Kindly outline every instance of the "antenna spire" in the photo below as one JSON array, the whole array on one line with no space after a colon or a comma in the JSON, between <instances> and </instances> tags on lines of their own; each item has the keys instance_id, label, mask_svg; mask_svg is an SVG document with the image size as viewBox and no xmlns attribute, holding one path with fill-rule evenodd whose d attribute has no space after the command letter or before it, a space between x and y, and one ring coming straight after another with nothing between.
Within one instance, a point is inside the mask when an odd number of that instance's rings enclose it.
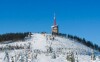
<instances>
[{"instance_id":1,"label":"antenna spire","mask_svg":"<svg viewBox=\"0 0 100 62\"><path fill-rule=\"evenodd\" d=\"M54 26L56 26L56 17L54 12Z\"/></svg>"}]
</instances>

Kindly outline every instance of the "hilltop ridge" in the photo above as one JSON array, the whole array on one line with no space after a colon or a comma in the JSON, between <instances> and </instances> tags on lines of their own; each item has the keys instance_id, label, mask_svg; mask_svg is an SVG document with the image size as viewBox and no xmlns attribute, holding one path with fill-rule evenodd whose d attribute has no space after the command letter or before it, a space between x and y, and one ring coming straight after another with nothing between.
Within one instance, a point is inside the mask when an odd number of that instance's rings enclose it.
<instances>
[{"instance_id":1,"label":"hilltop ridge","mask_svg":"<svg viewBox=\"0 0 100 62\"><path fill-rule=\"evenodd\" d=\"M94 54L93 54L93 49L92 49L80 43L79 43L73 40L70 40L71 39L65 38L65 37L61 37L61 36L53 36L51 34L41 33L41 34L40 33L32 33L31 37L29 36L29 38L27 37L27 39L25 41L17 41L18 42L8 43L8 44L0 44L0 47L2 47L3 49L1 49L2 50L1 53L0 53L1 57L0 57L0 62L3 62L5 61L8 62L8 61L11 62L11 61L14 61L14 62L17 61L17 62L23 61L23 62L37 62L38 61L38 62L69 62L69 61L74 61L75 62L79 61L79 62L88 62L88 61L92 61L92 59L95 59L93 61L96 62L96 61L99 62L100 59L99 59L99 56L97 56L95 55L97 51L98 52L98 51L94 50ZM95 55L95 57L93 56L94 58L91 58L92 57L92 55ZM5 58L5 59L4 59ZM17 59L17 60L16 60Z\"/></svg>"}]
</instances>

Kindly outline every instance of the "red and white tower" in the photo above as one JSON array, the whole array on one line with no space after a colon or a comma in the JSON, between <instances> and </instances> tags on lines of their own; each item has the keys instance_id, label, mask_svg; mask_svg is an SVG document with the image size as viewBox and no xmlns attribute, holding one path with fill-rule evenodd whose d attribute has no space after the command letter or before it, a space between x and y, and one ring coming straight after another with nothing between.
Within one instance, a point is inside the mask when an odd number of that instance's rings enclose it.
<instances>
[{"instance_id":1,"label":"red and white tower","mask_svg":"<svg viewBox=\"0 0 100 62\"><path fill-rule=\"evenodd\" d=\"M52 27L52 32L53 36L55 33L57 35L59 33L58 26L56 22L56 17L54 13L54 25Z\"/></svg>"}]
</instances>

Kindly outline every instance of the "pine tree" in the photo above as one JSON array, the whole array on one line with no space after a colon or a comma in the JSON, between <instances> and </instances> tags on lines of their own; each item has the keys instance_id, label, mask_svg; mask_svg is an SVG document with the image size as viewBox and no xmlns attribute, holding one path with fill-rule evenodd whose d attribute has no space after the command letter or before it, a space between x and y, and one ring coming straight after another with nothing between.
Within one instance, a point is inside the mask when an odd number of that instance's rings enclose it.
<instances>
[{"instance_id":1,"label":"pine tree","mask_svg":"<svg viewBox=\"0 0 100 62\"><path fill-rule=\"evenodd\" d=\"M91 60L95 61L93 60L96 60L94 53L94 49L92 52L91 59Z\"/></svg>"},{"instance_id":2,"label":"pine tree","mask_svg":"<svg viewBox=\"0 0 100 62\"><path fill-rule=\"evenodd\" d=\"M48 53L52 53L53 52L53 48L51 47L50 46L47 50Z\"/></svg>"},{"instance_id":3,"label":"pine tree","mask_svg":"<svg viewBox=\"0 0 100 62\"><path fill-rule=\"evenodd\" d=\"M6 62L11 62L8 60L10 60L9 58L9 54L7 50L6 49L5 54L4 60L6 60Z\"/></svg>"},{"instance_id":4,"label":"pine tree","mask_svg":"<svg viewBox=\"0 0 100 62\"><path fill-rule=\"evenodd\" d=\"M56 54L54 52L52 58L55 59L56 59Z\"/></svg>"},{"instance_id":5,"label":"pine tree","mask_svg":"<svg viewBox=\"0 0 100 62\"><path fill-rule=\"evenodd\" d=\"M75 62L75 60L73 52L71 52L70 54L69 52L69 56L68 54L66 59L71 62Z\"/></svg>"},{"instance_id":6,"label":"pine tree","mask_svg":"<svg viewBox=\"0 0 100 62\"><path fill-rule=\"evenodd\" d=\"M20 55L21 57L20 62L26 62L24 61L24 57L21 51Z\"/></svg>"}]
</instances>

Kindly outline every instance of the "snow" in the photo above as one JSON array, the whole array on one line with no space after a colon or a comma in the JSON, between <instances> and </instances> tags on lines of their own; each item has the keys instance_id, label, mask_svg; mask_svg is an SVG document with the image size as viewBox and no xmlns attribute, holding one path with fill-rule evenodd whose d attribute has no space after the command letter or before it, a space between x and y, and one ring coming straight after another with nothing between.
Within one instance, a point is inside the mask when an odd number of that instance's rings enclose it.
<instances>
[{"instance_id":1,"label":"snow","mask_svg":"<svg viewBox=\"0 0 100 62\"><path fill-rule=\"evenodd\" d=\"M18 49L10 50L6 49L2 51L0 51L0 62L11 62L15 61L13 62L71 62L67 60L67 55L68 57L69 53L73 52L75 54L73 54L75 61L76 62L77 62L78 59L78 62L100 62L99 54L97 57L96 55L96 60L91 60L91 57L92 56L88 55L89 52L90 54L92 49L88 47L86 47L86 46L76 42L76 41L61 37L57 36L56 37L51 35L52 34L45 34L33 33L33 35L31 35L31 38L24 41L25 42L20 41L11 43L0 44L0 47L8 48L10 47L6 47L10 45L11 46L21 46L25 47L22 49ZM47 50L49 49L50 46L52 48L52 52L48 52ZM8 53L9 60L10 61L8 61L7 56ZM30 46L30 48L26 48L28 47ZM77 56L76 54L77 52Z\"/></svg>"},{"instance_id":2,"label":"snow","mask_svg":"<svg viewBox=\"0 0 100 62\"><path fill-rule=\"evenodd\" d=\"M33 42L32 40L33 47L34 49L38 49L41 50L46 51L46 47L45 49L46 45L46 40L44 36L40 34L35 34L33 38L32 37Z\"/></svg>"}]
</instances>

